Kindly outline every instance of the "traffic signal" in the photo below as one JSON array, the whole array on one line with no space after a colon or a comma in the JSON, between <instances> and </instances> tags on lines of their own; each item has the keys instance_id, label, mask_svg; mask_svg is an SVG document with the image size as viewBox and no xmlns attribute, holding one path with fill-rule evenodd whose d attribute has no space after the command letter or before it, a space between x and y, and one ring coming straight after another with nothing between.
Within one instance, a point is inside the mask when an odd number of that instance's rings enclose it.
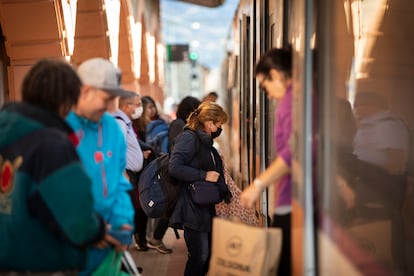
<instances>
[{"instance_id":1,"label":"traffic signal","mask_svg":"<svg viewBox=\"0 0 414 276\"><path fill-rule=\"evenodd\" d=\"M192 61L196 61L198 58L198 53L194 52L190 52L189 55L189 59Z\"/></svg>"}]
</instances>

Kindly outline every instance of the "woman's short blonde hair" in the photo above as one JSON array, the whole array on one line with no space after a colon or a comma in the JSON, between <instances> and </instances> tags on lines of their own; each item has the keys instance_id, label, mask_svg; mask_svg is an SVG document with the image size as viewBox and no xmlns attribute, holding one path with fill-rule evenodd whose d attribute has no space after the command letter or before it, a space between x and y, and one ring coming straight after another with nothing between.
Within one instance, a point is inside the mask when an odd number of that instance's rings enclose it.
<instances>
[{"instance_id":1,"label":"woman's short blonde hair","mask_svg":"<svg viewBox=\"0 0 414 276\"><path fill-rule=\"evenodd\" d=\"M204 123L208 121L212 121L215 123L220 123L225 124L228 120L228 116L227 114L220 105L214 102L207 101L200 104L197 109L196 109L188 116L187 120L187 124L189 128L193 130L200 129L204 129Z\"/></svg>"}]
</instances>

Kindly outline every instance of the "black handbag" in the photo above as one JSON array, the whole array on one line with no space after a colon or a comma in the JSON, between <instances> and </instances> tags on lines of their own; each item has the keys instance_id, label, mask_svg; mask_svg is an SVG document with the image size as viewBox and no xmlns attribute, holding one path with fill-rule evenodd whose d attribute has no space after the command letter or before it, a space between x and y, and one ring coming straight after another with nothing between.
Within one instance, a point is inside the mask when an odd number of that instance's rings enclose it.
<instances>
[{"instance_id":1,"label":"black handbag","mask_svg":"<svg viewBox=\"0 0 414 276\"><path fill-rule=\"evenodd\" d=\"M191 183L188 187L190 191L191 197L194 203L201 205L209 205L216 204L222 201L218 186L217 184L213 182L201 181L198 181Z\"/></svg>"}]
</instances>

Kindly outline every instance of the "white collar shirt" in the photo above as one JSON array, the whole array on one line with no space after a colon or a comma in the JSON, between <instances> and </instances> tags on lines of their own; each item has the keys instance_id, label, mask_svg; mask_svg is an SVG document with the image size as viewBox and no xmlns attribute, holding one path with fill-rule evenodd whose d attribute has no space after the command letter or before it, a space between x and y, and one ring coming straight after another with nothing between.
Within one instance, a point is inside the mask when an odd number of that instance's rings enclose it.
<instances>
[{"instance_id":1,"label":"white collar shirt","mask_svg":"<svg viewBox=\"0 0 414 276\"><path fill-rule=\"evenodd\" d=\"M138 172L142 169L143 165L143 153L133 128L132 122L129 117L121 110L118 110L113 113L113 115L117 120L117 121L126 139L127 147L127 160L126 169L130 170L134 172Z\"/></svg>"}]
</instances>

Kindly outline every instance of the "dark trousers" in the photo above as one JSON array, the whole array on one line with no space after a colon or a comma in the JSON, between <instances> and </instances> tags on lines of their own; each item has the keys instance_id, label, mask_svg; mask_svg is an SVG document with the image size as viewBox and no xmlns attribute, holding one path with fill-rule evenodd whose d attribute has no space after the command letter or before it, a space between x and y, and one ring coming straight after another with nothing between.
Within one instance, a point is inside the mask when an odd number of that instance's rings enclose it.
<instances>
[{"instance_id":1,"label":"dark trousers","mask_svg":"<svg viewBox=\"0 0 414 276\"><path fill-rule=\"evenodd\" d=\"M184 276L203 276L207 274L208 270L209 263L211 251L211 232L202 232L186 228L184 228L184 236L188 251L188 259L186 264Z\"/></svg>"},{"instance_id":2,"label":"dark trousers","mask_svg":"<svg viewBox=\"0 0 414 276\"><path fill-rule=\"evenodd\" d=\"M135 226L135 230L134 232L138 238L137 242L140 246L141 248L141 245L146 245L147 240L146 239L146 233L148 217L145 213L142 208L137 208L139 209L135 209L134 222Z\"/></svg>"},{"instance_id":3,"label":"dark trousers","mask_svg":"<svg viewBox=\"0 0 414 276\"><path fill-rule=\"evenodd\" d=\"M159 219L153 234L153 238L157 240L162 240L169 226L169 219L164 217L163 217Z\"/></svg>"},{"instance_id":4,"label":"dark trousers","mask_svg":"<svg viewBox=\"0 0 414 276\"><path fill-rule=\"evenodd\" d=\"M139 200L138 187L139 173L133 172L129 170L126 170L130 180L130 182L133 186L133 190L130 191L129 194L131 198L131 201L134 207L135 212L134 217L135 230L134 232L138 238L137 242L140 246L146 244L146 232L148 217L145 213L141 207Z\"/></svg>"},{"instance_id":5,"label":"dark trousers","mask_svg":"<svg viewBox=\"0 0 414 276\"><path fill-rule=\"evenodd\" d=\"M282 276L290 276L291 274L291 217L291 213L284 215L274 215L273 220L272 227L280 228L282 232L282 242L281 253L277 275Z\"/></svg>"}]
</instances>

